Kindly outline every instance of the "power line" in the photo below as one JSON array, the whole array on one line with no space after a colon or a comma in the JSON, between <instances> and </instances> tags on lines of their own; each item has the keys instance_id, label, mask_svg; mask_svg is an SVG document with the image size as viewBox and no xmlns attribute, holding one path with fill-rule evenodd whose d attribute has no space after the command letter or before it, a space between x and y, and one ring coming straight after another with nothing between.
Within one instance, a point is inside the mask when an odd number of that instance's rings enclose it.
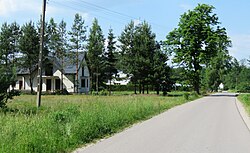
<instances>
[{"instance_id":1,"label":"power line","mask_svg":"<svg viewBox=\"0 0 250 153\"><path fill-rule=\"evenodd\" d=\"M59 5L63 7L66 7L72 10L83 11L82 9L78 8L80 6L76 3L73 4L76 4L72 6L73 3L71 3L71 6L69 5L64 4L59 2L51 1L53 3L57 5ZM91 15L97 16L106 20L113 21L115 21L115 22L120 24L123 25L125 24L121 22L120 22L116 20L116 21L114 19L109 18L96 14L92 12L89 14L93 14ZM126 20L125 20L123 21L128 21Z\"/></svg>"},{"instance_id":2,"label":"power line","mask_svg":"<svg viewBox=\"0 0 250 153\"><path fill-rule=\"evenodd\" d=\"M102 10L106 12L111 13L113 15L119 15L121 17L125 17L126 19L133 20L137 20L139 19L130 15L125 14L120 12L109 9L102 6L97 5L89 2L87 2L83 0L73 1L75 0L67 0L69 1L72 6L72 4L76 4L75 6L77 7L82 6L80 7L84 6L87 6L101 10ZM163 29L164 29L165 31L166 27L150 21L146 21L150 24L153 25L158 28ZM63 6L68 7L69 7L71 6L65 5ZM107 19L106 17L101 16L102 18L106 18ZM120 18L118 19L122 20L124 19ZM54 3L58 3L60 2L56 2ZM99 16L101 15L97 15L95 16ZM74 6L73 10L75 8ZM94 13L89 13L92 14Z\"/></svg>"}]
</instances>

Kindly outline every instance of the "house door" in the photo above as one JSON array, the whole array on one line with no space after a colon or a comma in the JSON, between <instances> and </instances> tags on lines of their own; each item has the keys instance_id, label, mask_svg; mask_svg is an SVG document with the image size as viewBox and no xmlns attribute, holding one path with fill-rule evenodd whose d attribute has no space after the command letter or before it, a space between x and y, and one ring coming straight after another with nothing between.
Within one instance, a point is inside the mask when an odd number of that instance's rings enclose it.
<instances>
[{"instance_id":1,"label":"house door","mask_svg":"<svg viewBox=\"0 0 250 153\"><path fill-rule=\"evenodd\" d=\"M46 79L46 91L51 91L51 79Z\"/></svg>"},{"instance_id":2,"label":"house door","mask_svg":"<svg viewBox=\"0 0 250 153\"><path fill-rule=\"evenodd\" d=\"M60 79L56 79L55 82L55 90L60 90Z\"/></svg>"},{"instance_id":3,"label":"house door","mask_svg":"<svg viewBox=\"0 0 250 153\"><path fill-rule=\"evenodd\" d=\"M23 86L23 81L19 81L19 90L22 90Z\"/></svg>"}]
</instances>

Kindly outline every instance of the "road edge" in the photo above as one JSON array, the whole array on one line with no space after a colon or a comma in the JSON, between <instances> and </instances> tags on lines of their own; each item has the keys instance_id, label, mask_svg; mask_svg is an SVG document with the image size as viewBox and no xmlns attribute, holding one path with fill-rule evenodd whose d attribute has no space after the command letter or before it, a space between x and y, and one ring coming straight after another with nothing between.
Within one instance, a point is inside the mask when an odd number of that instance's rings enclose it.
<instances>
[{"instance_id":1,"label":"road edge","mask_svg":"<svg viewBox=\"0 0 250 153\"><path fill-rule=\"evenodd\" d=\"M250 133L250 118L243 105L242 102L239 101L237 97L235 97L235 103L238 111L242 119L249 131Z\"/></svg>"}]
</instances>

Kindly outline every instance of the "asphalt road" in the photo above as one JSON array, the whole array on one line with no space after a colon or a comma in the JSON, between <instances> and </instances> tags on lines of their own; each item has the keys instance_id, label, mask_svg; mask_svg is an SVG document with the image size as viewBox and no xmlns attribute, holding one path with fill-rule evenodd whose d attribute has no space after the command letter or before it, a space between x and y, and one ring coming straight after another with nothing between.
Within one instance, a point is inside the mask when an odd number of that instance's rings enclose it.
<instances>
[{"instance_id":1,"label":"asphalt road","mask_svg":"<svg viewBox=\"0 0 250 153\"><path fill-rule=\"evenodd\" d=\"M177 107L167 111L151 119L136 125L124 131L96 144L76 151L80 153L250 153L250 133L239 113L235 101L235 97L231 94L223 93L206 97Z\"/></svg>"}]
</instances>

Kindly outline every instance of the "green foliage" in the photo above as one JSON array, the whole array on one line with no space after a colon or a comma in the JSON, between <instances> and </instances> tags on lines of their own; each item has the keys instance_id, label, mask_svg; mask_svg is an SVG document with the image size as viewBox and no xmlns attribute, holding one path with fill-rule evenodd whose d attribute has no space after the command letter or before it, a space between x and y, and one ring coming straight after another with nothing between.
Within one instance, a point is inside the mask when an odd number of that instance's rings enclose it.
<instances>
[{"instance_id":1,"label":"green foliage","mask_svg":"<svg viewBox=\"0 0 250 153\"><path fill-rule=\"evenodd\" d=\"M54 54L55 56L56 51L59 46L58 44L59 40L59 34L58 30L57 26L58 28L57 22L56 24L53 18L51 18L48 24L48 45L47 43L49 51L49 52Z\"/></svg>"},{"instance_id":2,"label":"green foliage","mask_svg":"<svg viewBox=\"0 0 250 153\"><path fill-rule=\"evenodd\" d=\"M117 67L116 69L117 57L115 56L116 48L115 43L116 45L115 37L113 33L113 30L111 29L109 29L108 39L108 43L107 50L104 54L105 58L104 56L105 68L105 72L107 77L108 78L106 79L110 81L109 90L109 95L111 95L111 80L113 79L113 75L116 75L118 72Z\"/></svg>"},{"instance_id":3,"label":"green foliage","mask_svg":"<svg viewBox=\"0 0 250 153\"><path fill-rule=\"evenodd\" d=\"M163 85L162 90L167 91L164 87L169 87L169 85L166 85L166 82L169 82L169 68L166 63L168 59L166 54L161 50L160 44L155 42L155 35L152 31L150 25L145 21L140 24L136 26L131 22L127 25L119 38L121 45L119 46L121 50L120 55L120 62L123 64L120 64L122 71L130 75L131 75L131 80L134 84L135 88L135 94L137 85L139 85L139 92L144 94L145 87L151 84L155 84L158 92Z\"/></svg>"},{"instance_id":4,"label":"green foliage","mask_svg":"<svg viewBox=\"0 0 250 153\"><path fill-rule=\"evenodd\" d=\"M104 72L105 68L104 57L104 38L101 27L98 24L98 20L96 19L94 19L92 26L90 29L90 34L88 39L87 50L87 60L88 66L90 69L90 75L92 79L91 84L92 89L93 89L96 91L98 91L100 87L104 86L103 81L104 83L105 77ZM98 81L97 79L98 77Z\"/></svg>"},{"instance_id":5,"label":"green foliage","mask_svg":"<svg viewBox=\"0 0 250 153\"><path fill-rule=\"evenodd\" d=\"M101 90L100 93L101 96L105 96L110 95L108 90Z\"/></svg>"},{"instance_id":6,"label":"green foliage","mask_svg":"<svg viewBox=\"0 0 250 153\"><path fill-rule=\"evenodd\" d=\"M183 96L185 100L189 100L189 98L190 94L188 93L184 93Z\"/></svg>"},{"instance_id":7,"label":"green foliage","mask_svg":"<svg viewBox=\"0 0 250 153\"><path fill-rule=\"evenodd\" d=\"M32 94L33 92L33 79L37 76L34 76L33 72L37 65L38 58L39 54L39 38L37 30L36 30L33 22L29 22L22 26L21 32L22 30L22 34L20 37L19 47L20 51L23 55L21 59L22 59L22 62L19 68L22 69L27 69L29 72L31 91Z\"/></svg>"},{"instance_id":8,"label":"green foliage","mask_svg":"<svg viewBox=\"0 0 250 153\"><path fill-rule=\"evenodd\" d=\"M7 101L9 97L9 95L7 91L7 90L10 86L11 82L13 78L11 77L13 76L11 71L7 70L4 68L0 67L0 85L1 83L0 90L0 108L5 108L6 106Z\"/></svg>"},{"instance_id":9,"label":"green foliage","mask_svg":"<svg viewBox=\"0 0 250 153\"><path fill-rule=\"evenodd\" d=\"M80 14L76 13L78 14L75 14L75 17L74 22L71 28L71 31L69 32L70 38L70 50L76 52L80 50L83 50L84 48L84 44L86 40L86 26L84 26L85 22Z\"/></svg>"},{"instance_id":10,"label":"green foliage","mask_svg":"<svg viewBox=\"0 0 250 153\"><path fill-rule=\"evenodd\" d=\"M181 16L180 21L177 28L170 32L165 42L166 48L170 53L174 53L173 62L185 67L186 73L188 77L190 82L193 86L195 91L199 94L200 88L201 78L201 74L202 66L206 66L210 64L208 61L212 58L216 56L218 51L225 51L228 46L230 46L230 41L229 41L225 31L225 28L221 28L218 19L217 15L213 13L214 7L209 5L203 4L199 4L196 8L185 13Z\"/></svg>"},{"instance_id":11,"label":"green foliage","mask_svg":"<svg viewBox=\"0 0 250 153\"><path fill-rule=\"evenodd\" d=\"M81 64L79 60L79 51L83 51L84 47L85 49L86 33L86 26L84 26L85 22L80 14L77 13L75 16L74 22L72 26L70 33L69 31L70 38L70 42L69 46L70 51L69 55L71 60L70 62L76 65L76 73L74 85L74 89L77 94L78 92L79 82L78 78L78 74L79 68ZM63 28L62 26L61 28ZM61 38L62 40L62 37Z\"/></svg>"},{"instance_id":12,"label":"green foliage","mask_svg":"<svg viewBox=\"0 0 250 153\"><path fill-rule=\"evenodd\" d=\"M1 26L0 37L0 108L6 108L6 106L7 100L15 96L15 91L11 90L13 91L10 92L11 89L9 89L11 85L15 84L16 70L15 65L16 67L17 62L14 54L18 52L17 47L19 41L18 39L20 32L19 27L15 22L10 25L9 26L6 22Z\"/></svg>"},{"instance_id":13,"label":"green foliage","mask_svg":"<svg viewBox=\"0 0 250 153\"><path fill-rule=\"evenodd\" d=\"M240 94L237 98L242 102L248 114L250 115L250 94Z\"/></svg>"},{"instance_id":14,"label":"green foliage","mask_svg":"<svg viewBox=\"0 0 250 153\"><path fill-rule=\"evenodd\" d=\"M34 103L36 96L30 96L24 95L12 100L14 101L7 106L13 111L6 112L6 114L0 112L0 145L1 143L0 152L10 153L23 152L41 152L45 153L50 152L69 152L85 144L117 132L135 123L149 118L163 111L186 102L182 97L141 96L84 96L80 95L62 96L43 96L43 106L41 109L37 110Z\"/></svg>"},{"instance_id":15,"label":"green foliage","mask_svg":"<svg viewBox=\"0 0 250 153\"><path fill-rule=\"evenodd\" d=\"M231 66L227 75L225 75L225 79L224 80L226 88L237 91L242 92L250 92L250 69L246 64L245 62L241 61L241 63L235 59L231 62Z\"/></svg>"}]
</instances>

